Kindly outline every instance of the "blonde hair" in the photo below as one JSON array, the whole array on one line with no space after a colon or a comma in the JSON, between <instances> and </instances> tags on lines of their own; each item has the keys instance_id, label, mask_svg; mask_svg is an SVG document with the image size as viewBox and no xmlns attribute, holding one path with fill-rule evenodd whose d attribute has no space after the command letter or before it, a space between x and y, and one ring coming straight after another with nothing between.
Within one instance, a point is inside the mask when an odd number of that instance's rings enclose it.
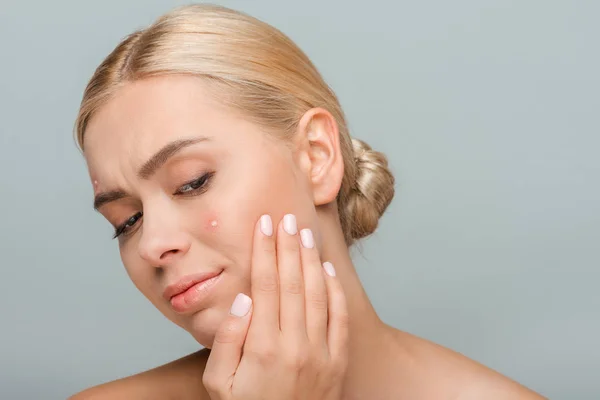
<instances>
[{"instance_id":1,"label":"blonde hair","mask_svg":"<svg viewBox=\"0 0 600 400\"><path fill-rule=\"evenodd\" d=\"M241 112L253 121L286 139L290 138L304 113L313 107L322 107L330 112L338 123L340 145L344 163L344 175L337 201L341 224L347 245L370 234L377 228L378 221L394 196L394 177L388 168L387 159L383 154L372 150L365 142L350 137L346 121L337 97L325 82L307 56L285 35L273 27L246 14L223 7L203 4L196 4L178 8L162 16L148 28L135 32L123 40L99 66L85 89L76 125L76 135L79 146L83 149L86 126L94 113L125 83L154 76L173 74L187 74L197 76L216 89L215 93L223 103Z\"/></svg>"}]
</instances>

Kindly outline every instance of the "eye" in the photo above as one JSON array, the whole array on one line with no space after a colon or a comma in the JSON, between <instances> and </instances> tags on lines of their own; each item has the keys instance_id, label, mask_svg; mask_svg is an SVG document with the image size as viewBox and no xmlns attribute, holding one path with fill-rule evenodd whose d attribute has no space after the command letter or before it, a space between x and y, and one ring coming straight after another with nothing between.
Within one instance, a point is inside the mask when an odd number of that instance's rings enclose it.
<instances>
[{"instance_id":1,"label":"eye","mask_svg":"<svg viewBox=\"0 0 600 400\"><path fill-rule=\"evenodd\" d=\"M137 222L142 216L143 214L142 212L138 212L122 224L117 227L116 226L115 233L113 237L113 238L117 238L123 234L127 234L129 231Z\"/></svg>"},{"instance_id":2,"label":"eye","mask_svg":"<svg viewBox=\"0 0 600 400\"><path fill-rule=\"evenodd\" d=\"M174 194L184 196L195 196L203 193L208 189L208 185L211 179L214 175L214 172L209 172L196 179L181 186ZM143 216L143 212L138 212L116 228L113 238L119 237L122 235L127 235L131 229L135 226L139 219Z\"/></svg>"},{"instance_id":3,"label":"eye","mask_svg":"<svg viewBox=\"0 0 600 400\"><path fill-rule=\"evenodd\" d=\"M177 190L174 194L177 195L191 196L200 194L206 191L208 184L210 180L213 176L215 172L209 172L194 180L185 184L179 188Z\"/></svg>"}]
</instances>

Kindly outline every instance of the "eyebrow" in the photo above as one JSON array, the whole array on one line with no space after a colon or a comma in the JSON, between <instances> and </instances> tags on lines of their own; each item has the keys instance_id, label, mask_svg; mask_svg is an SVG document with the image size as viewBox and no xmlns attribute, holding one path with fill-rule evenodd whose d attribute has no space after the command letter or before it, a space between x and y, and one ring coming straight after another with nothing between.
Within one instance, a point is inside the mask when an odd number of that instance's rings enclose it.
<instances>
[{"instance_id":1,"label":"eyebrow","mask_svg":"<svg viewBox=\"0 0 600 400\"><path fill-rule=\"evenodd\" d=\"M121 190L115 190L111 191L105 192L97 194L95 197L93 206L95 210L97 210L104 205L111 202L127 197L127 193Z\"/></svg>"},{"instance_id":2,"label":"eyebrow","mask_svg":"<svg viewBox=\"0 0 600 400\"><path fill-rule=\"evenodd\" d=\"M153 174L173 156L184 148L201 142L211 140L207 137L202 137L197 137L177 140L169 143L156 152L151 158L142 165L138 172L138 177L145 180L149 179Z\"/></svg>"},{"instance_id":3,"label":"eyebrow","mask_svg":"<svg viewBox=\"0 0 600 400\"><path fill-rule=\"evenodd\" d=\"M192 138L176 140L169 143L164 146L159 150L142 165L138 171L137 175L141 179L147 180L162 166L172 157L180 151L185 148L198 143L210 140L208 137L201 136ZM94 209L97 210L108 203L127 197L128 195L125 191L118 189L97 194L94 199Z\"/></svg>"}]
</instances>

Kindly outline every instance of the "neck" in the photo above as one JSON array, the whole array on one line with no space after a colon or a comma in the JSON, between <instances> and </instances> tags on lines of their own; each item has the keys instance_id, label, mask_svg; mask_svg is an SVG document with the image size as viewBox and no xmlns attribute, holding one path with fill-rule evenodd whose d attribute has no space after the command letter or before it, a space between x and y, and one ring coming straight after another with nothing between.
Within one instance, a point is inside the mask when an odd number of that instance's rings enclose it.
<instances>
[{"instance_id":1,"label":"neck","mask_svg":"<svg viewBox=\"0 0 600 400\"><path fill-rule=\"evenodd\" d=\"M323 240L323 245L321 257L323 262L330 261L334 266L336 270L336 275L344 288L350 320L350 327L351 333L365 332L380 328L383 325L371 303L361 283L352 261L349 250L345 243L343 234L338 224L324 224L320 227Z\"/></svg>"},{"instance_id":2,"label":"neck","mask_svg":"<svg viewBox=\"0 0 600 400\"><path fill-rule=\"evenodd\" d=\"M373 387L377 378L378 363L384 359L389 352L388 340L393 329L383 323L380 319L370 301L361 283L352 261L349 250L344 240L344 236L338 221L337 213L333 213L329 211L322 211L320 226L323 244L321 257L323 261L331 261L336 269L336 275L342 284L346 298L349 316L349 352L348 367L344 387L345 399L359 399L364 398L365 389Z\"/></svg>"}]
</instances>

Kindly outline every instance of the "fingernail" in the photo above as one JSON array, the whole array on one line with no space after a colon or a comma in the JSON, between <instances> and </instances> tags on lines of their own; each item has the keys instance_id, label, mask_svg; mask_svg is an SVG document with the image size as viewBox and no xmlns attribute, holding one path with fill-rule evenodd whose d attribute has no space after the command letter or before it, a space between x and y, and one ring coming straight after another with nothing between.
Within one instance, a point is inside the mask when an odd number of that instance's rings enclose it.
<instances>
[{"instance_id":1,"label":"fingernail","mask_svg":"<svg viewBox=\"0 0 600 400\"><path fill-rule=\"evenodd\" d=\"M333 277L337 275L336 274L333 264L329 262L326 262L322 264L325 271L328 275Z\"/></svg>"},{"instance_id":2,"label":"fingernail","mask_svg":"<svg viewBox=\"0 0 600 400\"><path fill-rule=\"evenodd\" d=\"M291 235L295 235L297 232L297 228L296 217L292 214L288 214L284 216L283 221L283 225L284 229L287 233Z\"/></svg>"},{"instance_id":3,"label":"fingernail","mask_svg":"<svg viewBox=\"0 0 600 400\"><path fill-rule=\"evenodd\" d=\"M249 312L252 302L251 298L246 295L240 292L236 297L231 307L230 313L235 316L240 317L245 316Z\"/></svg>"},{"instance_id":4,"label":"fingernail","mask_svg":"<svg viewBox=\"0 0 600 400\"><path fill-rule=\"evenodd\" d=\"M262 215L260 219L260 228L262 233L267 236L272 236L273 232L273 229L271 217L268 215Z\"/></svg>"},{"instance_id":5,"label":"fingernail","mask_svg":"<svg viewBox=\"0 0 600 400\"><path fill-rule=\"evenodd\" d=\"M302 244L305 248L313 248L314 246L314 240L312 232L310 229L304 229L300 231L300 235Z\"/></svg>"}]
</instances>

